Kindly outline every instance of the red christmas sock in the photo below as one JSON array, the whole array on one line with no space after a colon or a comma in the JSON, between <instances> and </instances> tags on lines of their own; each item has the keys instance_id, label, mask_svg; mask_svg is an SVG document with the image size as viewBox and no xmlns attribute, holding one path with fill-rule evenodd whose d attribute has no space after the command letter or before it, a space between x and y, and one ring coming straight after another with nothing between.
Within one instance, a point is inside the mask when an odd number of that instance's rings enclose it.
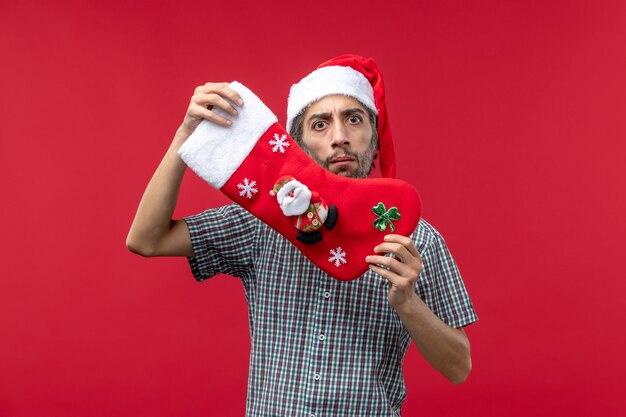
<instances>
[{"instance_id":1,"label":"red christmas sock","mask_svg":"<svg viewBox=\"0 0 626 417\"><path fill-rule=\"evenodd\" d=\"M373 254L373 248L382 242L384 235L391 232L408 236L415 230L420 216L421 204L417 191L405 181L387 178L373 179L357 179L341 177L323 169L306 154L277 122L275 115L248 89L236 81L229 86L239 93L245 103L230 128L203 121L178 152L184 162L204 180L274 229L290 241L308 258L321 269L338 280L351 280L357 278L369 269L364 257Z\"/></svg>"}]
</instances>

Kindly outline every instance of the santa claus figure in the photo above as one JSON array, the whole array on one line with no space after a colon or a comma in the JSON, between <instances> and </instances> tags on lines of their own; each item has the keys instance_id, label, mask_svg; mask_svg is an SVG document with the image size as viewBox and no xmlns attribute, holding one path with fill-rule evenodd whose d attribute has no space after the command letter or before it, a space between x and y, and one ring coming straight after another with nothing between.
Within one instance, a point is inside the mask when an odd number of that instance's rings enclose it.
<instances>
[{"instance_id":1,"label":"santa claus figure","mask_svg":"<svg viewBox=\"0 0 626 417\"><path fill-rule=\"evenodd\" d=\"M319 229L324 225L329 231L336 225L338 214L336 207L332 205L329 207L325 201L321 198L318 192L312 191L305 185L298 181L292 176L282 176L276 182L270 195L275 196L285 216L291 217L294 225L299 232L296 236L298 240L304 243L315 243L322 240L322 235Z\"/></svg>"}]
</instances>

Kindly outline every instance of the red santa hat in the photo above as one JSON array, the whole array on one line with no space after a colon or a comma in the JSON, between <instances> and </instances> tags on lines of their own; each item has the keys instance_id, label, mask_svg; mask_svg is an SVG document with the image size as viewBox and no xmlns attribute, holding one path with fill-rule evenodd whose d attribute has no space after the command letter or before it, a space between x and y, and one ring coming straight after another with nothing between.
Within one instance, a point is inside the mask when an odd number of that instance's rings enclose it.
<instances>
[{"instance_id":1,"label":"red santa hat","mask_svg":"<svg viewBox=\"0 0 626 417\"><path fill-rule=\"evenodd\" d=\"M377 127L379 138L379 160L381 172L384 177L394 178L396 170L394 149L386 110L383 77L373 59L351 54L346 54L331 59L320 64L317 69L292 86L289 94L286 127L290 131L294 119L312 103L326 96L338 94L353 97L377 115Z\"/></svg>"}]
</instances>

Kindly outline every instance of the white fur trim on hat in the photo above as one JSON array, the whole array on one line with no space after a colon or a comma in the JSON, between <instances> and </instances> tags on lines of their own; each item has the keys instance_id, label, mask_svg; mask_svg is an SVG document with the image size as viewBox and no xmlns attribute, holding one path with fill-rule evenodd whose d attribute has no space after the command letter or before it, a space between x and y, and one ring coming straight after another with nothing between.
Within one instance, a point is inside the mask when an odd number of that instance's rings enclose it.
<instances>
[{"instance_id":1,"label":"white fur trim on hat","mask_svg":"<svg viewBox=\"0 0 626 417\"><path fill-rule=\"evenodd\" d=\"M290 131L293 120L296 116L310 104L326 96L338 94L352 97L358 100L376 114L377 114L375 103L373 88L365 76L359 72L351 68L342 66L329 66L327 67L319 68L308 75L299 82L291 87L288 102L286 130Z\"/></svg>"},{"instance_id":2,"label":"white fur trim on hat","mask_svg":"<svg viewBox=\"0 0 626 417\"><path fill-rule=\"evenodd\" d=\"M212 110L217 114L232 120L232 125L228 127L222 126L203 119L194 132L181 147L178 153L183 161L198 175L215 188L220 189L248 156L259 139L271 125L277 122L277 118L254 93L240 83L235 81L228 85L240 95L244 102L243 106L238 108L238 114L235 118L216 107Z\"/></svg>"}]
</instances>

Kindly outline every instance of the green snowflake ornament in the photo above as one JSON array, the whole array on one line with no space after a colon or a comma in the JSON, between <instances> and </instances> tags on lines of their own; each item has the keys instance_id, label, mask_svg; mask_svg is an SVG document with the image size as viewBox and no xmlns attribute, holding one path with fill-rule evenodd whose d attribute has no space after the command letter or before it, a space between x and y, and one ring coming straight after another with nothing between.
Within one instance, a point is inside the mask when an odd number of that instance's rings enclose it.
<instances>
[{"instance_id":1,"label":"green snowflake ornament","mask_svg":"<svg viewBox=\"0 0 626 417\"><path fill-rule=\"evenodd\" d=\"M397 208L392 206L388 211L385 206L382 202L379 202L378 205L372 208L373 213L380 217L373 221L373 226L380 231L383 232L385 231L388 225L391 232L395 232L395 227L392 222L392 220L399 220L401 216Z\"/></svg>"}]
</instances>

